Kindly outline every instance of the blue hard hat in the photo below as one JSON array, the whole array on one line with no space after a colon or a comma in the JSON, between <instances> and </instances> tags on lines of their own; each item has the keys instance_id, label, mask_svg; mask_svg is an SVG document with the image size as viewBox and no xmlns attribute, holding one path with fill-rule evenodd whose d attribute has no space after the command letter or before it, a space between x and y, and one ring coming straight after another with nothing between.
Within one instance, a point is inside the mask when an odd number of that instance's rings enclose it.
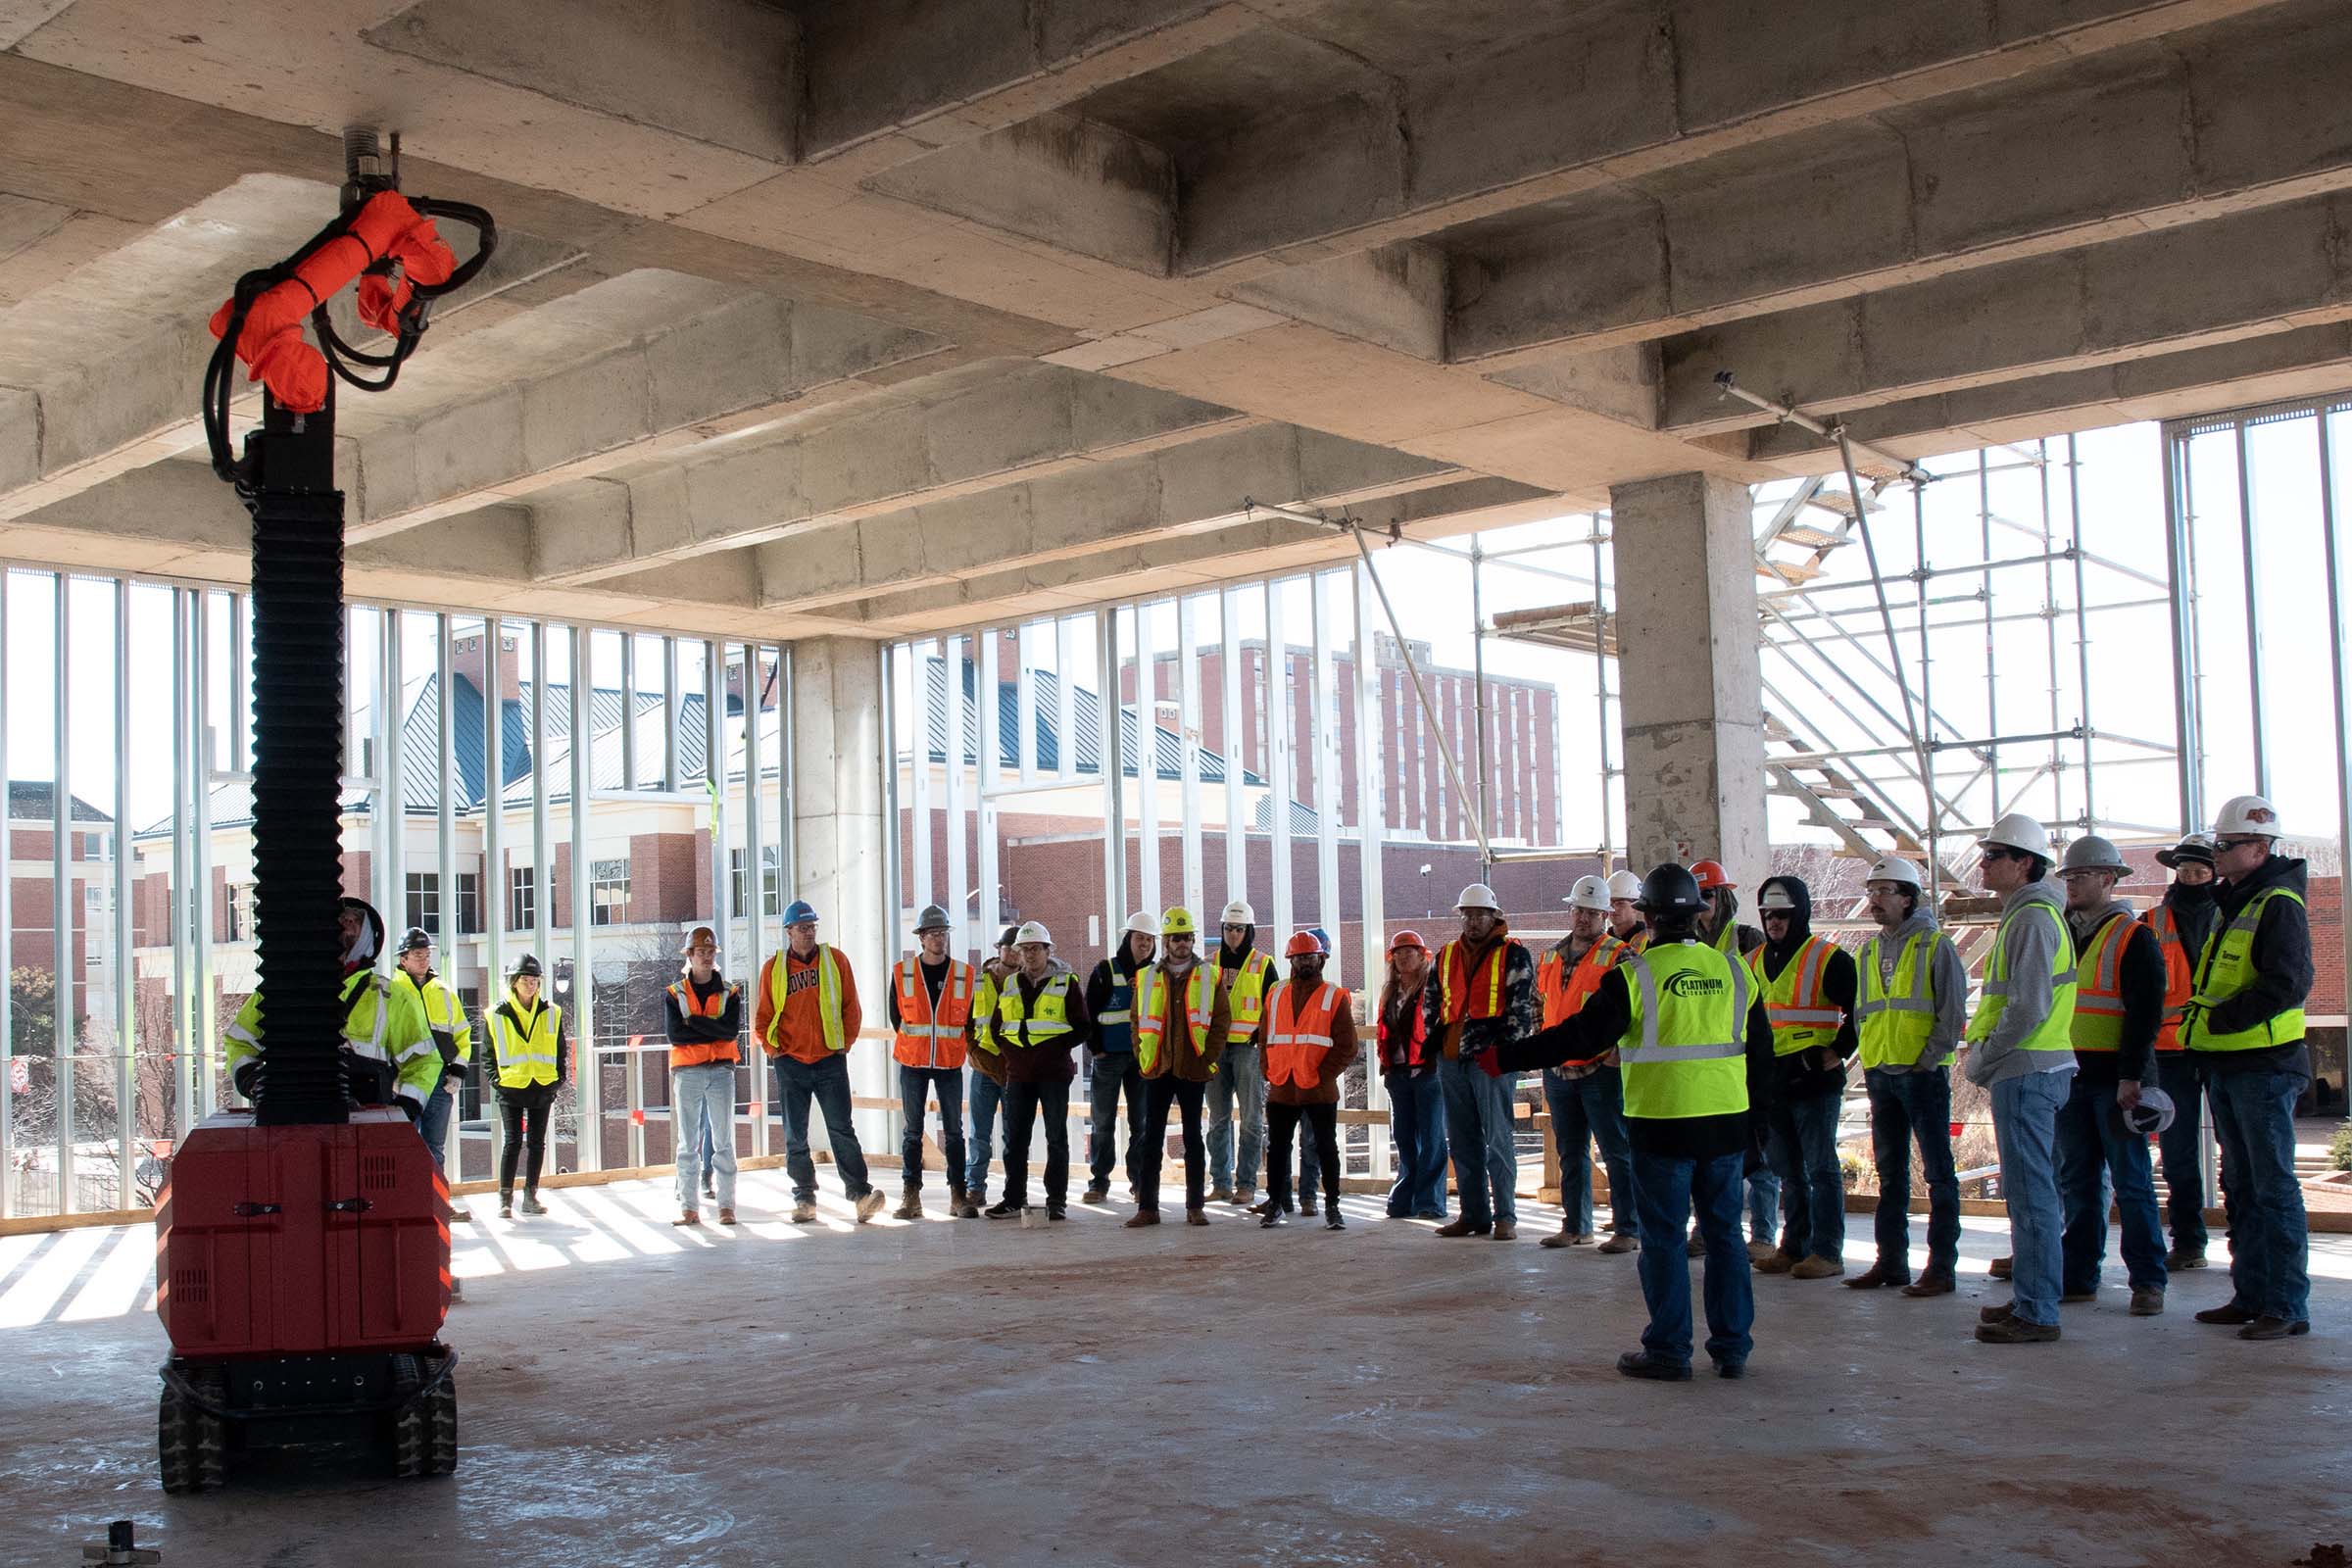
<instances>
[{"instance_id":1,"label":"blue hard hat","mask_svg":"<svg viewBox=\"0 0 2352 1568\"><path fill-rule=\"evenodd\" d=\"M782 923L787 927L805 922L811 923L818 921L818 914L812 905L803 900L795 900L785 909Z\"/></svg>"}]
</instances>

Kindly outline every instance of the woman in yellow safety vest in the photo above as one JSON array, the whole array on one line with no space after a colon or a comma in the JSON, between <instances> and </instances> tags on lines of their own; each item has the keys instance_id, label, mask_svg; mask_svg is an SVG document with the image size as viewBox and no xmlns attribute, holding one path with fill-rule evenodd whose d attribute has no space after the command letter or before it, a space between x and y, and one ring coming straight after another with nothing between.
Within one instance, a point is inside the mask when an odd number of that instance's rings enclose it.
<instances>
[{"instance_id":1,"label":"woman in yellow safety vest","mask_svg":"<svg viewBox=\"0 0 2352 1568\"><path fill-rule=\"evenodd\" d=\"M506 1000L488 1015L486 1032L504 1136L499 1174L500 1218L513 1218L513 1191L518 1156L525 1156L522 1213L533 1216L547 1213L536 1194L543 1165L549 1121L561 1088L566 1077L568 1049L561 1007L542 999L542 967L534 955L524 954L514 967Z\"/></svg>"}]
</instances>

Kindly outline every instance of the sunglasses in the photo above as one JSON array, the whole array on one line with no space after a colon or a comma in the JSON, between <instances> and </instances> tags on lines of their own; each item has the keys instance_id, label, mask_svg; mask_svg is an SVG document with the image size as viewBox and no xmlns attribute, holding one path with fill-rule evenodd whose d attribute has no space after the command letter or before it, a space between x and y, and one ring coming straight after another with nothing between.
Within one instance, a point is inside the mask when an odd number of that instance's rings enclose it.
<instances>
[{"instance_id":1,"label":"sunglasses","mask_svg":"<svg viewBox=\"0 0 2352 1568\"><path fill-rule=\"evenodd\" d=\"M1982 851L1982 859L1986 862L2011 859L2021 859L2025 857L2019 852L2000 846L1988 846Z\"/></svg>"},{"instance_id":2,"label":"sunglasses","mask_svg":"<svg viewBox=\"0 0 2352 1568\"><path fill-rule=\"evenodd\" d=\"M2243 837L2218 840L2216 847L2218 851L2225 852L2232 851L2255 845L2265 845L2269 841L2257 836Z\"/></svg>"}]
</instances>

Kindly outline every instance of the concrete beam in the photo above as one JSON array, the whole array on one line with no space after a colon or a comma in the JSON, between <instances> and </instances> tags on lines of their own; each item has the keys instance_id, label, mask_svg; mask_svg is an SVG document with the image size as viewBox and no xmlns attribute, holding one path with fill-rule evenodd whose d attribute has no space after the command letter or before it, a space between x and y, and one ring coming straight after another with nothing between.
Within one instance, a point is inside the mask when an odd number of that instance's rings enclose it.
<instances>
[{"instance_id":1,"label":"concrete beam","mask_svg":"<svg viewBox=\"0 0 2352 1568\"><path fill-rule=\"evenodd\" d=\"M1177 171L1167 152L1110 126L1055 112L950 147L873 176L864 183L874 191L1152 275L1168 275L1175 246Z\"/></svg>"},{"instance_id":2,"label":"concrete beam","mask_svg":"<svg viewBox=\"0 0 2352 1568\"><path fill-rule=\"evenodd\" d=\"M642 465L552 490L533 504L534 575L541 580L579 583L978 491L1089 464L1108 462L1253 422L1221 408L1048 365L978 366L842 410L773 437L720 444L678 463Z\"/></svg>"},{"instance_id":3,"label":"concrete beam","mask_svg":"<svg viewBox=\"0 0 2352 1568\"><path fill-rule=\"evenodd\" d=\"M949 631L970 626L976 618L999 619L1076 609L1141 596L1187 592L1213 584L1355 559L1353 542L1340 530L1261 516L1227 524L1212 531L1120 546L1104 553L1029 563L966 579L887 594L842 610L870 635L898 636ZM1393 520L1414 537L1432 539L1553 518L1571 510L1560 498L1498 479L1467 478L1358 504L1352 509L1369 524L1384 527ZM1411 570L1411 556L1380 557L1391 589L1409 592L1409 583L1396 574Z\"/></svg>"},{"instance_id":4,"label":"concrete beam","mask_svg":"<svg viewBox=\"0 0 2352 1568\"><path fill-rule=\"evenodd\" d=\"M1813 409L1851 410L1947 390L2100 366L2352 318L2352 259L2343 238L2352 228L2352 194L2294 203L2098 246L1975 270L1855 299L1758 318L1671 339L1662 348L1665 426L1686 435L1763 423L1756 412L1719 397L1714 377L1730 368L1746 387Z\"/></svg>"},{"instance_id":5,"label":"concrete beam","mask_svg":"<svg viewBox=\"0 0 2352 1568\"><path fill-rule=\"evenodd\" d=\"M1245 497L1279 505L1347 506L1396 497L1400 492L1444 484L1459 475L1452 466L1295 427L1270 425L1219 435L1117 463L1097 464L926 506L862 518L823 540L762 544L758 553L762 605L800 612L928 585L995 575L1010 568L1091 557L1155 541L1197 537L1243 521ZM1495 480L1519 497L1536 492Z\"/></svg>"},{"instance_id":6,"label":"concrete beam","mask_svg":"<svg viewBox=\"0 0 2352 1568\"><path fill-rule=\"evenodd\" d=\"M1955 5L1946 0L1886 0L1760 18L1752 0L1684 0L1662 18L1648 5L1580 8L1566 27L1407 77L1394 122L1395 139L1365 136L1355 148L1316 142L1318 157L1281 156L1286 137L1296 148L1299 127L1270 124L1253 133L1263 146L1253 157L1235 149L1186 193L1178 267L1186 274L1248 274L1347 249L1386 245L1872 113L1947 94L2261 8L2270 0L2096 0L2064 6Z\"/></svg>"},{"instance_id":7,"label":"concrete beam","mask_svg":"<svg viewBox=\"0 0 2352 1568\"><path fill-rule=\"evenodd\" d=\"M2243 22L2128 47L2054 71L1797 135L1560 203L1551 220L1456 251L1446 338L1451 358L1515 366L1542 344L1585 348L1630 342L2352 187L2352 109L2340 87L2352 51L2352 14L2328 0L2303 0Z\"/></svg>"},{"instance_id":8,"label":"concrete beam","mask_svg":"<svg viewBox=\"0 0 2352 1568\"><path fill-rule=\"evenodd\" d=\"M1145 74L1239 36L1262 22L1252 5L1204 0L1033 0L1015 7L989 0L866 0L858 5L810 7L803 24L804 157L817 163L857 151L860 171L869 172L933 149L1002 129L1065 106L1113 82Z\"/></svg>"}]
</instances>

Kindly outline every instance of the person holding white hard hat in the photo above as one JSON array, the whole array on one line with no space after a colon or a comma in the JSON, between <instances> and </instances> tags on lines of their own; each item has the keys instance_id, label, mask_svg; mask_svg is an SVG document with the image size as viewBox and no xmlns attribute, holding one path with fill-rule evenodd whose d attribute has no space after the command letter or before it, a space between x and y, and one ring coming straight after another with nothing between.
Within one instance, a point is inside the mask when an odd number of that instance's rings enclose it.
<instances>
[{"instance_id":1,"label":"person holding white hard hat","mask_svg":"<svg viewBox=\"0 0 2352 1568\"><path fill-rule=\"evenodd\" d=\"M1203 962L1210 982L1227 1001L1229 1033L1206 1090L1207 1122L1206 1147L1210 1183L1209 1201L1253 1205L1266 1131L1266 1084L1259 1050L1251 1044L1262 1016L1266 992L1282 975L1269 957L1255 949L1256 923L1253 909L1247 901L1237 899L1226 905L1220 914L1221 944Z\"/></svg>"},{"instance_id":2,"label":"person holding white hard hat","mask_svg":"<svg viewBox=\"0 0 2352 1568\"><path fill-rule=\"evenodd\" d=\"M1598 1250L1613 1254L1630 1253L1640 1248L1631 1158L1624 1120L1622 1087L1614 1049L1591 1060L1567 1062L1544 1069L1542 1082L1560 1162L1561 1230L1542 1240L1544 1248L1588 1246L1594 1240L1591 1146L1596 1142L1608 1176L1612 1235ZM1578 877L1569 896L1571 928L1538 962L1536 982L1544 1029L1575 1015L1598 989L1604 975L1633 951L1609 932L1610 898L1606 880L1596 874Z\"/></svg>"},{"instance_id":3,"label":"person holding white hard hat","mask_svg":"<svg viewBox=\"0 0 2352 1568\"><path fill-rule=\"evenodd\" d=\"M2208 1234L2204 1213L2208 1203L2200 1134L2204 1098L2201 1074L2180 1044L2180 1026L2194 991L2194 967L2218 923L2217 853L2211 835L2197 831L2185 835L2173 847L2156 852L2156 859L2174 873L2164 898L2144 918L2156 938L2166 965L2166 1008L2156 1045L2157 1077L2175 1111L2159 1135L2159 1153L2166 1190L2171 1248L2166 1260L2169 1273L2204 1267Z\"/></svg>"},{"instance_id":4,"label":"person holding white hard hat","mask_svg":"<svg viewBox=\"0 0 2352 1568\"><path fill-rule=\"evenodd\" d=\"M2294 1167L2294 1108L2312 1076L2305 1041L2305 1004L2313 979L2304 860L2276 854L2281 827L2275 807L2259 796L2239 796L2225 803L2215 822L2216 865L2222 884L2217 926L2198 960L2180 1034L2183 1047L2206 1077L2224 1158L2231 1230L2231 1300L2196 1314L2198 1322L2237 1326L2242 1340L2278 1340L2309 1333L2308 1221Z\"/></svg>"},{"instance_id":5,"label":"person holding white hard hat","mask_svg":"<svg viewBox=\"0 0 2352 1568\"><path fill-rule=\"evenodd\" d=\"M2077 1069L2071 1032L2079 986L2071 934L2064 920L2064 892L2052 878L2052 846L2042 823L2023 813L2006 814L1981 840L1981 877L1986 890L2004 900L1992 949L1985 961L1981 1001L1966 1032L1968 1077L1990 1092L2002 1189L2012 1228L2013 1301L1983 1309L1975 1337L1990 1344L2043 1343L2058 1340L2062 1223L2053 1155L2056 1119Z\"/></svg>"},{"instance_id":6,"label":"person holding white hard hat","mask_svg":"<svg viewBox=\"0 0 2352 1568\"><path fill-rule=\"evenodd\" d=\"M1482 1057L1502 1044L1533 1035L1541 1025L1533 957L1512 936L1492 887L1472 883L1456 900L1461 935L1444 945L1434 963L1434 983L1424 988L1425 1027L1441 1053L1440 1080L1446 1102L1448 1137L1461 1207L1456 1218L1434 1233L1443 1238L1492 1234L1496 1241L1515 1240L1517 1162L1513 1109L1516 1075L1492 1075L1481 1066Z\"/></svg>"},{"instance_id":7,"label":"person holding white hard hat","mask_svg":"<svg viewBox=\"0 0 2352 1568\"><path fill-rule=\"evenodd\" d=\"M2142 1090L2155 1076L2154 1047L2164 1012L2165 978L2163 954L2153 934L2113 894L2130 867L2111 840L2086 834L2068 845L2060 868L2078 967L2078 999L2072 1029L2078 1071L2056 1121L2055 1144L2064 1225L2062 1240L2062 1301L2095 1299L2107 1241L2108 1182L2112 1179L2133 1316L2161 1314L2168 1281L2164 1241L2147 1140L2128 1127L2123 1117L2140 1104Z\"/></svg>"},{"instance_id":8,"label":"person holding white hard hat","mask_svg":"<svg viewBox=\"0 0 2352 1568\"><path fill-rule=\"evenodd\" d=\"M1069 965L1052 956L1053 939L1044 924L1029 920L1015 934L1019 967L1000 989L992 1033L1003 1054L1004 1073L1004 1197L984 1212L992 1218L1015 1215L1027 1206L1031 1135L1041 1115L1045 1121L1047 1155L1044 1183L1049 1220L1066 1220L1069 1087L1077 1071L1072 1049L1087 1036L1089 1022L1084 996Z\"/></svg>"},{"instance_id":9,"label":"person holding white hard hat","mask_svg":"<svg viewBox=\"0 0 2352 1568\"><path fill-rule=\"evenodd\" d=\"M1647 945L1648 926L1640 903L1642 891L1642 878L1629 870L1621 870L1611 874L1606 881L1610 906L1609 933L1636 953L1642 951Z\"/></svg>"},{"instance_id":10,"label":"person holding white hard hat","mask_svg":"<svg viewBox=\"0 0 2352 1568\"><path fill-rule=\"evenodd\" d=\"M1892 856L1874 864L1864 882L1870 912L1879 929L1864 945L1858 963L1862 992L1855 1012L1871 1116L1873 1156L1880 1196L1874 1225L1877 1257L1870 1270L1845 1282L1850 1289L1899 1287L1905 1297L1922 1298L1955 1291L1960 1198L1950 1128L1951 1093L1948 1070L1965 1027L1968 979L1964 963L1951 940L1939 928L1916 864ZM1908 1245L1911 1151L1916 1142L1930 1203L1927 1267L1915 1283L1911 1277Z\"/></svg>"},{"instance_id":11,"label":"person holding white hard hat","mask_svg":"<svg viewBox=\"0 0 2352 1568\"><path fill-rule=\"evenodd\" d=\"M1842 1275L1845 1226L1843 1172L1837 1138L1850 1059L1859 1045L1853 1013L1859 995L1858 971L1850 954L1811 930L1811 894L1801 878L1783 875L1766 878L1759 890L1758 908L1766 943L1747 960L1770 1020L1776 1055L1762 1105L1767 1156L1782 1182L1783 1227L1778 1248L1752 1264L1760 1272L1809 1280Z\"/></svg>"},{"instance_id":12,"label":"person holding white hard hat","mask_svg":"<svg viewBox=\"0 0 2352 1568\"><path fill-rule=\"evenodd\" d=\"M1096 1204L1106 1200L1114 1164L1121 1097L1127 1106L1129 1198L1136 1197L1135 1153L1146 1120L1145 1087L1136 1060L1133 1012L1138 974L1151 965L1160 931L1160 921L1147 911L1138 911L1124 924L1117 949L1098 962L1087 983L1090 1121L1089 1183L1081 1200Z\"/></svg>"}]
</instances>

